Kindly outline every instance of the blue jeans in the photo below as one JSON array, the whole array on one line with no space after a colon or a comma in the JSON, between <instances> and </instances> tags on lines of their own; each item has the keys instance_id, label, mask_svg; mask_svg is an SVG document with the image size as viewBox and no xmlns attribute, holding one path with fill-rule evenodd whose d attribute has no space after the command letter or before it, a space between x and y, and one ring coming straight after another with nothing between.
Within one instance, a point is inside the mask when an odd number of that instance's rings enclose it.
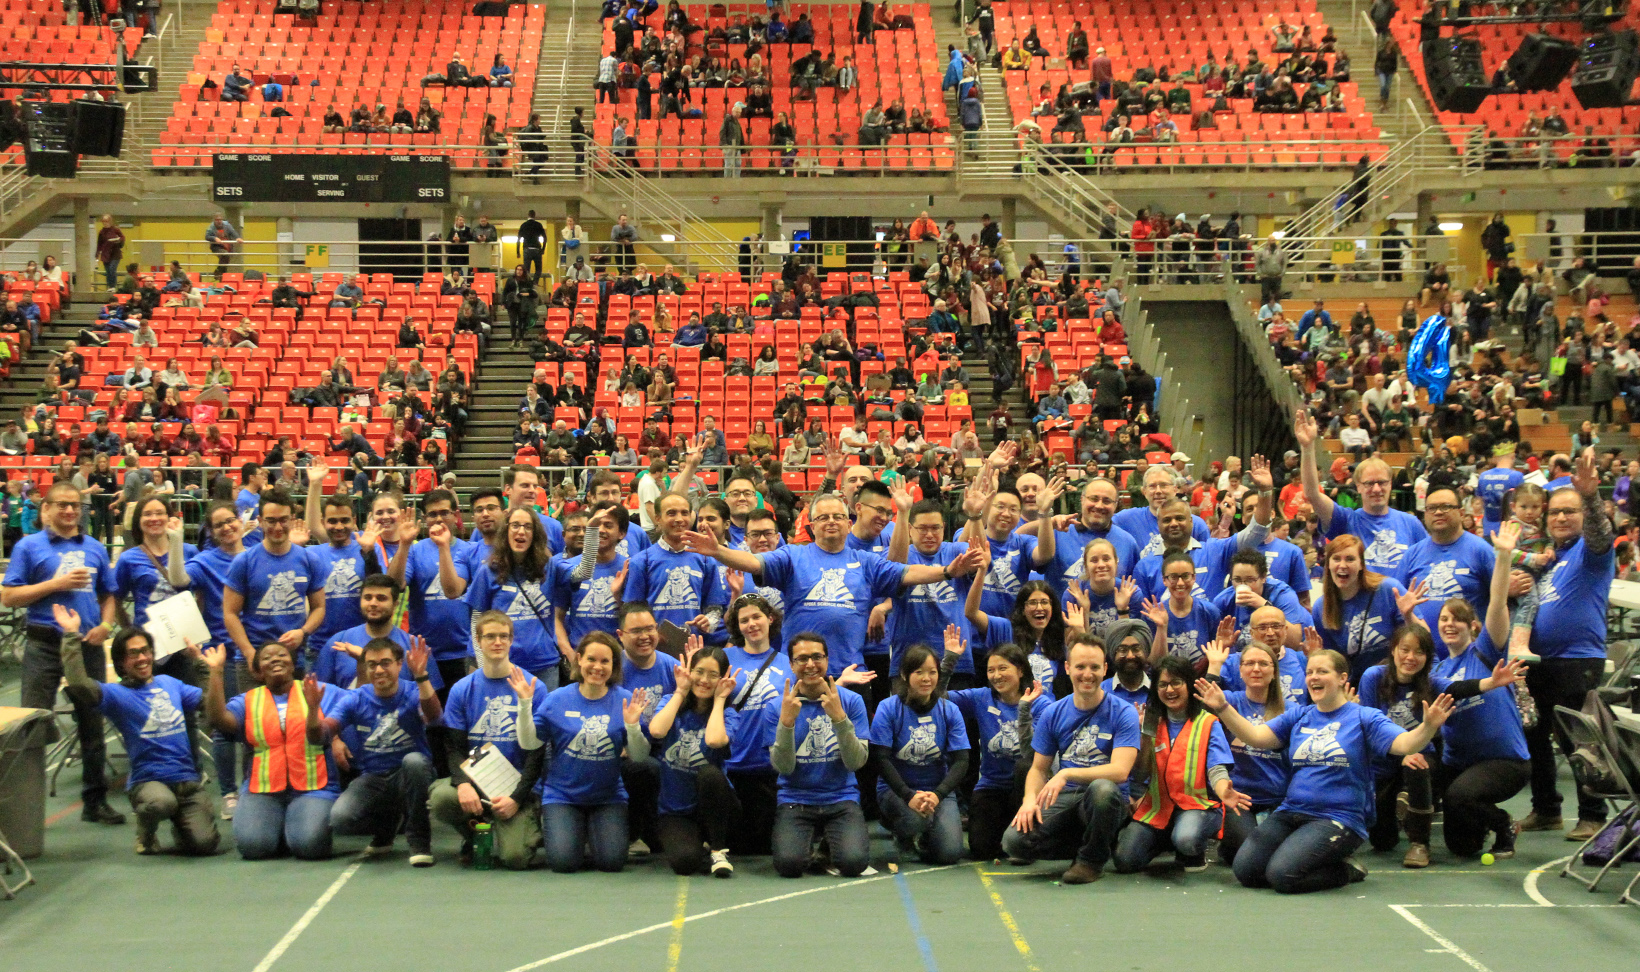
<instances>
[{"instance_id":1,"label":"blue jeans","mask_svg":"<svg viewBox=\"0 0 1640 972\"><path fill-rule=\"evenodd\" d=\"M104 262L102 265L104 269L107 287L111 292L117 285L117 277L118 261Z\"/></svg>"},{"instance_id":2,"label":"blue jeans","mask_svg":"<svg viewBox=\"0 0 1640 972\"><path fill-rule=\"evenodd\" d=\"M612 803L586 807L553 803L542 806L543 839L548 866L556 873L575 873L585 867L587 846L590 842L593 867L603 872L619 872L624 866L628 851L627 803Z\"/></svg>"},{"instance_id":3,"label":"blue jeans","mask_svg":"<svg viewBox=\"0 0 1640 972\"><path fill-rule=\"evenodd\" d=\"M1177 863L1181 865L1202 863L1207 839L1218 831L1222 816L1219 810L1179 810L1175 809L1166 827L1160 828L1136 822L1122 830L1114 855L1114 863L1117 873L1132 873L1143 869L1158 855L1170 847L1174 850Z\"/></svg>"},{"instance_id":4,"label":"blue jeans","mask_svg":"<svg viewBox=\"0 0 1640 972\"><path fill-rule=\"evenodd\" d=\"M238 740L227 736L219 730L213 729L211 733L213 762L221 796L226 796L236 792L238 775L237 768ZM238 694L238 673L243 661L237 661L233 664L225 665L222 674L225 698L231 699Z\"/></svg>"},{"instance_id":5,"label":"blue jeans","mask_svg":"<svg viewBox=\"0 0 1640 972\"><path fill-rule=\"evenodd\" d=\"M885 789L878 794L878 802L882 821L901 843L918 842L919 856L923 862L935 865L950 865L960 861L963 851L963 837L960 808L955 797L949 795L941 800L933 816L926 817L910 809L906 802L893 792Z\"/></svg>"},{"instance_id":6,"label":"blue jeans","mask_svg":"<svg viewBox=\"0 0 1640 972\"><path fill-rule=\"evenodd\" d=\"M233 822L234 840L243 859L260 860L274 858L287 849L297 859L314 860L329 858L332 850L331 811L338 795L327 791L305 792L287 790L279 793L265 794L242 792Z\"/></svg>"},{"instance_id":7,"label":"blue jeans","mask_svg":"<svg viewBox=\"0 0 1640 972\"><path fill-rule=\"evenodd\" d=\"M1280 893L1297 894L1343 887L1350 882L1350 870L1344 862L1364 840L1361 836L1336 821L1285 811L1277 811L1270 814L1241 847L1234 860L1233 870L1239 883L1248 888L1270 887Z\"/></svg>"},{"instance_id":8,"label":"blue jeans","mask_svg":"<svg viewBox=\"0 0 1640 972\"><path fill-rule=\"evenodd\" d=\"M1002 838L1002 850L1008 857L1027 861L1074 858L1099 870L1109 860L1119 832L1127 819L1126 801L1118 787L1108 780L1098 780L1078 790L1063 790L1054 804L1042 812L1042 820L1028 832L1022 832L1011 825Z\"/></svg>"},{"instance_id":9,"label":"blue jeans","mask_svg":"<svg viewBox=\"0 0 1640 972\"><path fill-rule=\"evenodd\" d=\"M1394 77L1394 73L1378 73L1377 77L1379 85L1380 103L1388 102Z\"/></svg>"},{"instance_id":10,"label":"blue jeans","mask_svg":"<svg viewBox=\"0 0 1640 972\"><path fill-rule=\"evenodd\" d=\"M832 863L843 876L854 877L863 872L869 864L869 838L863 812L858 801L851 800L823 805L784 803L777 806L772 839L773 866L781 876L791 878L802 877L808 866L811 848L817 832L823 834L829 846Z\"/></svg>"},{"instance_id":11,"label":"blue jeans","mask_svg":"<svg viewBox=\"0 0 1640 972\"><path fill-rule=\"evenodd\" d=\"M435 775L432 760L419 752L405 754L399 769L390 774L362 774L349 784L331 809L331 829L338 834L363 834L371 836L373 846L392 846L401 818L406 821L407 841L413 851L426 851L430 846L430 823L428 807L428 791Z\"/></svg>"}]
</instances>

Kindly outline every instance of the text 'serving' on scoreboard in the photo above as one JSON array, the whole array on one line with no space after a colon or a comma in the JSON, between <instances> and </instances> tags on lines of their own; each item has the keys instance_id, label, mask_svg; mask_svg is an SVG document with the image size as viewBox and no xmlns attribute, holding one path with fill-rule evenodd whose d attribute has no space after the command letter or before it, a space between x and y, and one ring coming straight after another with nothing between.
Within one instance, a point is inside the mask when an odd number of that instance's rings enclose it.
<instances>
[{"instance_id":1,"label":"text 'serving' on scoreboard","mask_svg":"<svg viewBox=\"0 0 1640 972\"><path fill-rule=\"evenodd\" d=\"M268 202L291 203L413 203L420 202L443 203L451 198L449 158L441 155L399 154L359 155L235 153L213 155L213 198L219 203Z\"/></svg>"}]
</instances>

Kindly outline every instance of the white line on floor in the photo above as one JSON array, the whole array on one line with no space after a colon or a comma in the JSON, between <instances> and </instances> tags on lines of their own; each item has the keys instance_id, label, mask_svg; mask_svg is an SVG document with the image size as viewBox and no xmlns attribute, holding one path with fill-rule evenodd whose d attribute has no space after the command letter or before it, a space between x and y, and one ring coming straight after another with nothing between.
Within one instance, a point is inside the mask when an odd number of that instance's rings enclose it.
<instances>
[{"instance_id":1,"label":"white line on floor","mask_svg":"<svg viewBox=\"0 0 1640 972\"><path fill-rule=\"evenodd\" d=\"M1557 906L1539 891L1537 886L1539 876L1546 871L1571 859L1572 854L1541 865L1529 872L1523 881L1523 891L1541 907L1554 907Z\"/></svg>"},{"instance_id":2,"label":"white line on floor","mask_svg":"<svg viewBox=\"0 0 1640 972\"><path fill-rule=\"evenodd\" d=\"M894 874L884 873L874 877L863 878L816 887L715 909L685 917L682 921L691 922L745 909L814 894L857 887L893 878ZM557 953L531 963L517 967L508 972L526 972L604 947L657 931L674 928L674 921L668 920ZM909 877L960 867L965 865L949 865L904 872ZM265 972L265 968L260 967L254 972Z\"/></svg>"},{"instance_id":3,"label":"white line on floor","mask_svg":"<svg viewBox=\"0 0 1640 972\"><path fill-rule=\"evenodd\" d=\"M363 861L355 861L346 868L283 937L267 954L252 972L266 972L270 969L360 868Z\"/></svg>"},{"instance_id":4,"label":"white line on floor","mask_svg":"<svg viewBox=\"0 0 1640 972\"><path fill-rule=\"evenodd\" d=\"M1456 957L1478 972L1492 972L1489 968L1451 941L1438 933L1430 926L1412 914L1406 907L1398 905L1389 905L1390 908L1431 939L1441 946L1441 950Z\"/></svg>"}]
</instances>

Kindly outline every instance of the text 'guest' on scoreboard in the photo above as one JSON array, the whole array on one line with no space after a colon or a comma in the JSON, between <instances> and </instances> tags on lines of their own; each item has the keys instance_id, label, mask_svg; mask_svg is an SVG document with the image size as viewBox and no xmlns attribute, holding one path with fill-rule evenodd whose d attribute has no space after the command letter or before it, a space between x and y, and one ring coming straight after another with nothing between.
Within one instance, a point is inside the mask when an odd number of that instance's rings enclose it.
<instances>
[{"instance_id":1,"label":"text 'guest' on scoreboard","mask_svg":"<svg viewBox=\"0 0 1640 972\"><path fill-rule=\"evenodd\" d=\"M388 203L445 202L451 198L449 158L441 155L399 154L363 155L230 153L213 155L213 198L220 203L263 202L302 203Z\"/></svg>"}]
</instances>

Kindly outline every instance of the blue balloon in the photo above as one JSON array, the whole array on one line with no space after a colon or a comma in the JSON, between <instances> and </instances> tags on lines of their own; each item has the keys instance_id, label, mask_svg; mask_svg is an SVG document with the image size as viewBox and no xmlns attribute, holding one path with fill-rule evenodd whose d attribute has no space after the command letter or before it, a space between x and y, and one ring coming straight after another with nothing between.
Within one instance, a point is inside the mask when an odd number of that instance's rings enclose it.
<instances>
[{"instance_id":1,"label":"blue balloon","mask_svg":"<svg viewBox=\"0 0 1640 972\"><path fill-rule=\"evenodd\" d=\"M1425 319L1410 343L1406 368L1409 380L1414 384L1427 390L1431 404L1442 404L1451 378L1451 370L1449 354L1450 329L1446 317L1438 313Z\"/></svg>"}]
</instances>

